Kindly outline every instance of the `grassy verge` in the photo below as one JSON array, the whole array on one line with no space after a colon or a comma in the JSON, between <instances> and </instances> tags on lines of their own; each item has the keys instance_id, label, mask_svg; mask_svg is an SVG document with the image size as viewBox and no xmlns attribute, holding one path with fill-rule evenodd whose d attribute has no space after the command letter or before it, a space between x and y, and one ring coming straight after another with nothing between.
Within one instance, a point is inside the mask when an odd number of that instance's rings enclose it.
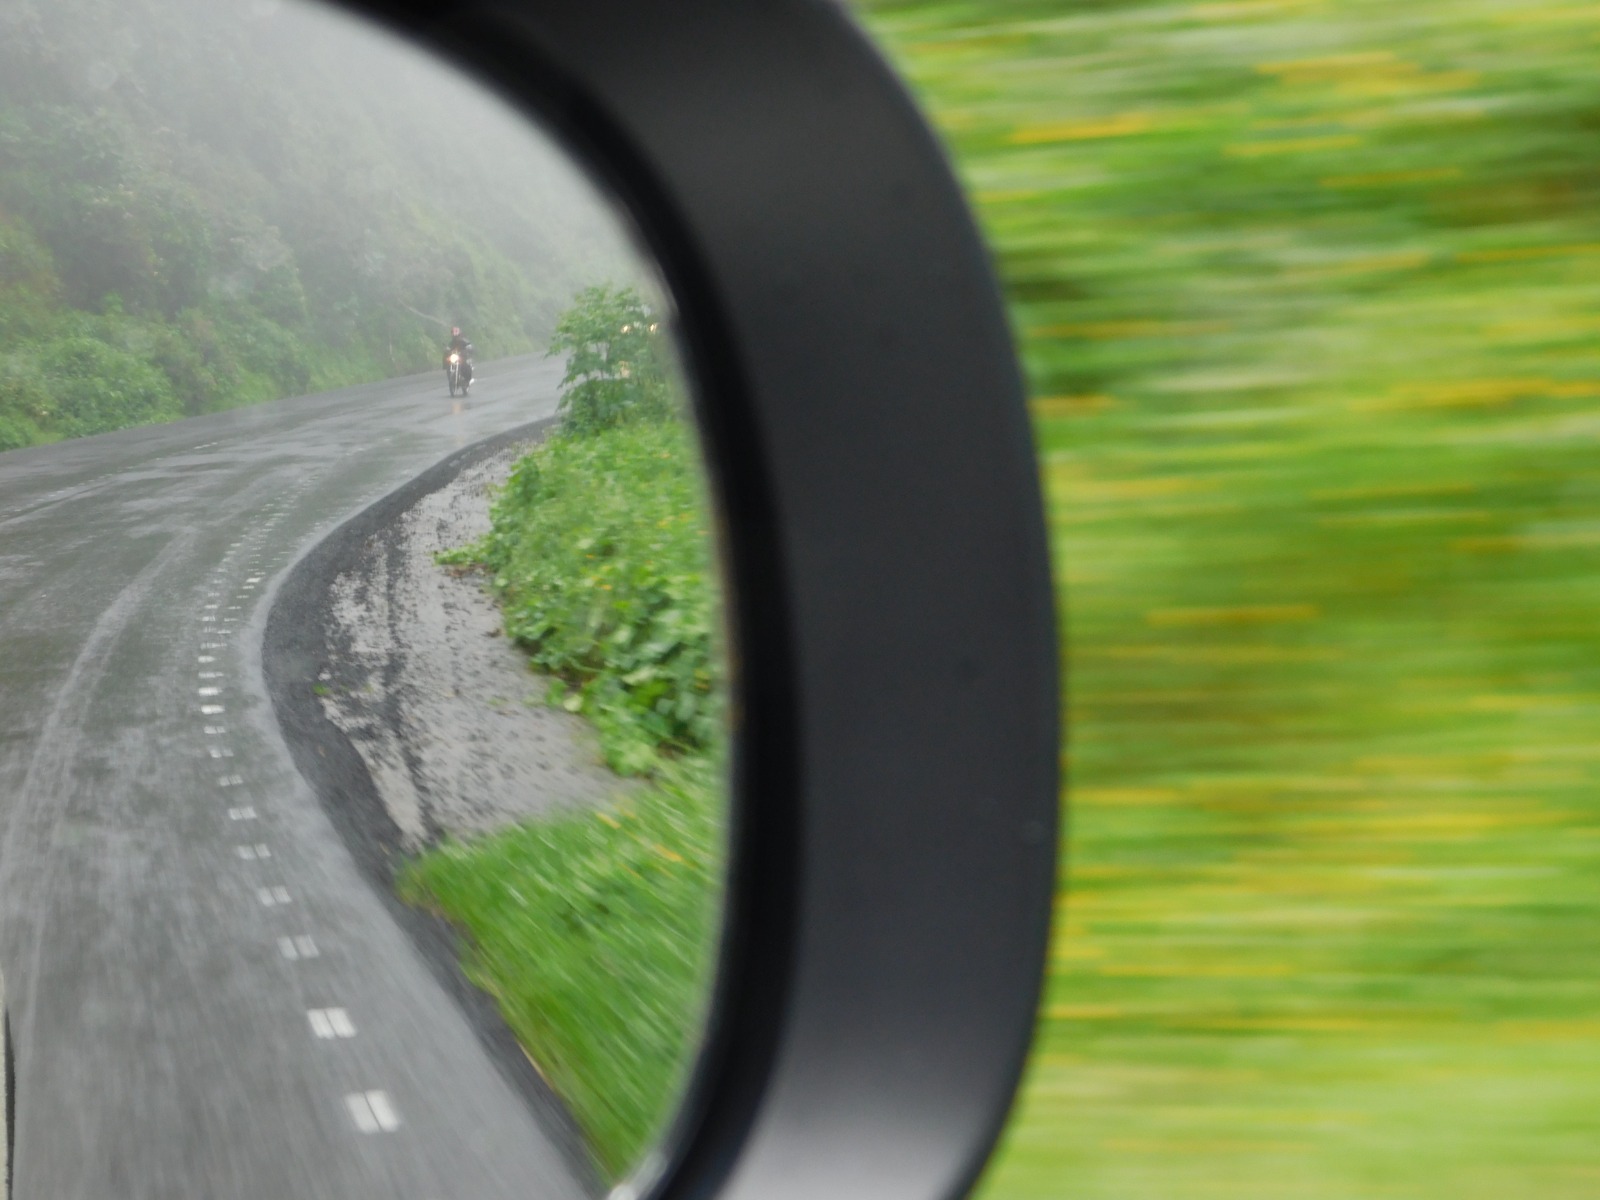
<instances>
[{"instance_id":1,"label":"grassy verge","mask_svg":"<svg viewBox=\"0 0 1600 1200\"><path fill-rule=\"evenodd\" d=\"M1392 5L1359 0L981 5L913 0L873 5L865 14L946 132L997 252L1029 372L1065 612L1072 818L1062 904L1030 1081L983 1192L986 1199L1588 1197L1600 1179L1600 1043L1592 1003L1600 975L1600 622L1600 489L1592 480L1600 418L1600 177L1592 167L1594 12L1525 0Z\"/></svg>"},{"instance_id":2,"label":"grassy verge","mask_svg":"<svg viewBox=\"0 0 1600 1200\"><path fill-rule=\"evenodd\" d=\"M668 769L661 780L610 811L572 814L515 828L466 844L450 844L411 863L399 883L403 898L447 914L470 939L464 966L473 982L495 997L512 1031L581 1124L602 1177L613 1181L638 1162L676 1103L678 1088L702 1021L722 867L720 779L706 760Z\"/></svg>"},{"instance_id":3,"label":"grassy verge","mask_svg":"<svg viewBox=\"0 0 1600 1200\"><path fill-rule=\"evenodd\" d=\"M446 558L483 568L504 605L507 629L538 670L553 678L552 701L595 722L606 758L620 773L649 776L644 785L608 811L559 815L465 844L448 844L410 864L399 883L405 899L447 915L467 936L466 971L496 999L512 1030L581 1124L602 1177L613 1181L637 1164L676 1105L682 1079L696 1049L710 983L723 870L720 700L714 685L714 592L702 485L691 433L679 421L658 415L591 429L575 422L519 462L492 508L492 532L481 542Z\"/></svg>"}]
</instances>

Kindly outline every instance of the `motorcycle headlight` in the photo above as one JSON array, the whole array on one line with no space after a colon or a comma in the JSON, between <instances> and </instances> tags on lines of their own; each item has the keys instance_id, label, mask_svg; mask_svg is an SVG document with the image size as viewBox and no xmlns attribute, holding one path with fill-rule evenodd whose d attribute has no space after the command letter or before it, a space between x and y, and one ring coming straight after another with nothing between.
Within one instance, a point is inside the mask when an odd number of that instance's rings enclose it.
<instances>
[{"instance_id":1,"label":"motorcycle headlight","mask_svg":"<svg viewBox=\"0 0 1600 1200\"><path fill-rule=\"evenodd\" d=\"M449 361L453 364L459 362L459 355L452 353L449 358Z\"/></svg>"}]
</instances>

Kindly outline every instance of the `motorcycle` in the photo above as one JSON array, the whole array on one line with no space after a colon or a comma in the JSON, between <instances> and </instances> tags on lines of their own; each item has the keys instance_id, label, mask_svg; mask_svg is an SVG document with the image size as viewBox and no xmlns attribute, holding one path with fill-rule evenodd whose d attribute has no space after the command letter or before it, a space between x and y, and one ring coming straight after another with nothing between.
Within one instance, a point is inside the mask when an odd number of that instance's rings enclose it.
<instances>
[{"instance_id":1,"label":"motorcycle","mask_svg":"<svg viewBox=\"0 0 1600 1200\"><path fill-rule=\"evenodd\" d=\"M451 397L455 397L458 393L463 396L467 395L473 376L471 360L471 348L470 344L461 351L451 350L446 355L445 368Z\"/></svg>"}]
</instances>

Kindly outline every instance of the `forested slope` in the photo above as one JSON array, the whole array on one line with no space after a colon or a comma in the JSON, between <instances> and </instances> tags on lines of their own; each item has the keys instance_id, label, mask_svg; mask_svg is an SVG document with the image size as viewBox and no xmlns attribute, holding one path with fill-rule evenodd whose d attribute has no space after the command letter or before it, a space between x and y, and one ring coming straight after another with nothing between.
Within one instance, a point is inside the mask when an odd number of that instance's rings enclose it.
<instances>
[{"instance_id":1,"label":"forested slope","mask_svg":"<svg viewBox=\"0 0 1600 1200\"><path fill-rule=\"evenodd\" d=\"M425 369L435 361L445 324L460 322L485 356L535 349L576 287L611 269L621 253L612 226L567 164L515 121L486 109L479 95L415 55L340 19L267 0L7 0L0 8L0 449L221 409L249 402Z\"/></svg>"}]
</instances>

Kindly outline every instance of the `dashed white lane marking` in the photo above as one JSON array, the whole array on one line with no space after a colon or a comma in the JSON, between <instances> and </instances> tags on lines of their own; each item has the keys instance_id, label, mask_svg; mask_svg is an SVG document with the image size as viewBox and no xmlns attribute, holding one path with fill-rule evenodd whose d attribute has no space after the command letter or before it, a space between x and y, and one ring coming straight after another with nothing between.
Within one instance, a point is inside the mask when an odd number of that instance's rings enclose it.
<instances>
[{"instance_id":1,"label":"dashed white lane marking","mask_svg":"<svg viewBox=\"0 0 1600 1200\"><path fill-rule=\"evenodd\" d=\"M253 821L258 819L256 811L251 805L237 808L229 808L228 813L229 819L235 821Z\"/></svg>"},{"instance_id":2,"label":"dashed white lane marking","mask_svg":"<svg viewBox=\"0 0 1600 1200\"><path fill-rule=\"evenodd\" d=\"M220 694L221 689L214 686L205 686L198 688L198 695L205 697L213 697Z\"/></svg>"},{"instance_id":3,"label":"dashed white lane marking","mask_svg":"<svg viewBox=\"0 0 1600 1200\"><path fill-rule=\"evenodd\" d=\"M341 1008L311 1009L307 1014L309 1023L316 1037L320 1039L351 1038L356 1035L356 1030L345 1009Z\"/></svg>"},{"instance_id":4,"label":"dashed white lane marking","mask_svg":"<svg viewBox=\"0 0 1600 1200\"><path fill-rule=\"evenodd\" d=\"M290 895L286 887L281 886L263 887L257 889L258 900L264 907L273 907L287 904L291 902Z\"/></svg>"},{"instance_id":5,"label":"dashed white lane marking","mask_svg":"<svg viewBox=\"0 0 1600 1200\"><path fill-rule=\"evenodd\" d=\"M227 734L227 727L218 725L203 725L204 733L208 736L221 736Z\"/></svg>"},{"instance_id":6,"label":"dashed white lane marking","mask_svg":"<svg viewBox=\"0 0 1600 1200\"><path fill-rule=\"evenodd\" d=\"M270 848L265 844L238 845L234 850L241 859L248 861L264 860L271 857Z\"/></svg>"},{"instance_id":7,"label":"dashed white lane marking","mask_svg":"<svg viewBox=\"0 0 1600 1200\"><path fill-rule=\"evenodd\" d=\"M231 748L212 746L207 748L209 756L214 759L230 758L234 756L234 752Z\"/></svg>"},{"instance_id":8,"label":"dashed white lane marking","mask_svg":"<svg viewBox=\"0 0 1600 1200\"><path fill-rule=\"evenodd\" d=\"M244 781L241 775L234 774L218 778L218 786L223 787L228 787L241 786Z\"/></svg>"},{"instance_id":9,"label":"dashed white lane marking","mask_svg":"<svg viewBox=\"0 0 1600 1200\"><path fill-rule=\"evenodd\" d=\"M278 941L280 952L285 959L292 961L319 957L320 951L313 938L307 935L300 935L292 937L280 937Z\"/></svg>"},{"instance_id":10,"label":"dashed white lane marking","mask_svg":"<svg viewBox=\"0 0 1600 1200\"><path fill-rule=\"evenodd\" d=\"M215 655L203 654L197 656L197 662L201 664L210 664L216 661Z\"/></svg>"},{"instance_id":11,"label":"dashed white lane marking","mask_svg":"<svg viewBox=\"0 0 1600 1200\"><path fill-rule=\"evenodd\" d=\"M362 1093L352 1093L345 1097L346 1104L352 1118L359 1130L364 1133L391 1132L399 1127L400 1119L386 1093L379 1089Z\"/></svg>"},{"instance_id":12,"label":"dashed white lane marking","mask_svg":"<svg viewBox=\"0 0 1600 1200\"><path fill-rule=\"evenodd\" d=\"M200 710L203 715L218 715L226 712L225 706L214 704L206 704L200 706Z\"/></svg>"},{"instance_id":13,"label":"dashed white lane marking","mask_svg":"<svg viewBox=\"0 0 1600 1200\"><path fill-rule=\"evenodd\" d=\"M197 677L201 679L224 679L226 675L222 672L212 671L201 671L197 673Z\"/></svg>"}]
</instances>

